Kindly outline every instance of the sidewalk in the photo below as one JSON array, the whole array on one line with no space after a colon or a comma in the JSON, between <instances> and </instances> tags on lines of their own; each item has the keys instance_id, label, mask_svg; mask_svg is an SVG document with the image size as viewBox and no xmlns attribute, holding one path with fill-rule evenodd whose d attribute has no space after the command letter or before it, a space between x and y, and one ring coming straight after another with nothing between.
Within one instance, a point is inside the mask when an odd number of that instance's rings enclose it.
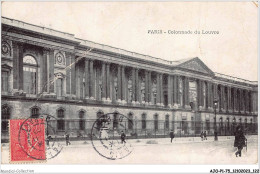
<instances>
[{"instance_id":1,"label":"sidewalk","mask_svg":"<svg viewBox=\"0 0 260 174\"><path fill-rule=\"evenodd\" d=\"M174 138L172 143L170 142L170 138L162 138L144 139L126 139L127 142L132 144L134 146L142 146L161 145L179 144L196 143L207 143L214 142L214 136L207 137L207 140L202 141L200 137L180 137ZM64 146L69 147L75 147L75 146L79 147L83 146L84 147L92 147L92 145L91 140L85 140L87 141L82 140L78 141L71 141L71 145L67 146L65 144L65 138L64 141L57 141ZM218 142L225 141L234 141L234 136L218 136ZM255 139L259 138L258 137L257 135L246 135L246 138ZM9 143L2 143L2 147L7 148L5 147L9 147ZM98 141L100 140L96 140L94 141Z\"/></svg>"}]
</instances>

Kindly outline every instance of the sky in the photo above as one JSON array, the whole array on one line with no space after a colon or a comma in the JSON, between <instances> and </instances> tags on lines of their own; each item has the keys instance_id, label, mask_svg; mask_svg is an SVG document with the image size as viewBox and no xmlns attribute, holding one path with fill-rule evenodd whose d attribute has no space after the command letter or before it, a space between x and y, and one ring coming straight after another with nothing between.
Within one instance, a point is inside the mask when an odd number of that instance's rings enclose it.
<instances>
[{"instance_id":1,"label":"sky","mask_svg":"<svg viewBox=\"0 0 260 174\"><path fill-rule=\"evenodd\" d=\"M257 14L258 10L257 6L252 2L2 2L2 16L15 19L34 24L73 34L78 38L84 39L138 53L172 61L186 58L199 57L212 71L249 80L254 81L258 81L258 65L257 52L258 44L257 40L258 36ZM167 34L168 30L185 31L191 30L193 34ZM220 34L194 34L196 30L202 32L202 30L207 31L218 31ZM159 34L148 34L148 30L161 30L167 33Z\"/></svg>"}]
</instances>

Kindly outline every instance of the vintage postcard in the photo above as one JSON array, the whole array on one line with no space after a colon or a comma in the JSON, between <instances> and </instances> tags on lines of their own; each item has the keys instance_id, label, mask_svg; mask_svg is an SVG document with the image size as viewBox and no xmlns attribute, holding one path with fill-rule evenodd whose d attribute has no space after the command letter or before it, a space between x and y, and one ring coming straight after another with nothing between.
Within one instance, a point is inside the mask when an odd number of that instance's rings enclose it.
<instances>
[{"instance_id":1,"label":"vintage postcard","mask_svg":"<svg viewBox=\"0 0 260 174\"><path fill-rule=\"evenodd\" d=\"M237 165L236 169L226 168L206 170L211 173L259 173L258 158L258 31L258 2L251 1L243 2L111 2L13 2L3 1L1 5L1 132L1 164L10 167L17 164L46 166L50 164L83 165L123 164L138 165ZM247 168L240 165L253 165L255 168ZM8 167L0 171L8 174Z\"/></svg>"}]
</instances>

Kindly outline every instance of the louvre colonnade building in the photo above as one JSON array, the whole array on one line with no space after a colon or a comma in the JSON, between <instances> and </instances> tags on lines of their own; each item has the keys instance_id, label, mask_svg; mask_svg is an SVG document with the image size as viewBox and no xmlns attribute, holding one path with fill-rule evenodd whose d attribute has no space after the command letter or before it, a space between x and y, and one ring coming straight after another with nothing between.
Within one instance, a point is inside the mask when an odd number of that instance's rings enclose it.
<instances>
[{"instance_id":1,"label":"louvre colonnade building","mask_svg":"<svg viewBox=\"0 0 260 174\"><path fill-rule=\"evenodd\" d=\"M7 119L35 117L45 112L58 118L57 129L62 135L68 130L78 130L87 133L91 127L92 122L87 120L94 120L102 113L118 112L127 116L134 125L126 127L130 130L136 131L140 134L144 133L143 130L156 132L173 130L178 135L189 135L206 130L209 134L213 132L212 124L215 120L214 107L214 100L217 100L216 111L216 124L231 129L232 124L252 125L257 123L257 105L258 83L213 72L197 57L178 61L168 61L84 40L77 38L72 34L62 32L43 27L37 26L8 18L2 17L2 55L1 59L2 73L2 135L7 134L8 128ZM204 126L197 127L195 123L199 123Z\"/></svg>"}]
</instances>

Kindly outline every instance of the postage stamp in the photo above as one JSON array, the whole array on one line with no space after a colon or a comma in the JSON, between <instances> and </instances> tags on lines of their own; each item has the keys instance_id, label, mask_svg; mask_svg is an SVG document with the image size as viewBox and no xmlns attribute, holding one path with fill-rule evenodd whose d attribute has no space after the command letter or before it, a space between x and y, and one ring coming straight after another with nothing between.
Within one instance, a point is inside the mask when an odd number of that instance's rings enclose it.
<instances>
[{"instance_id":1,"label":"postage stamp","mask_svg":"<svg viewBox=\"0 0 260 174\"><path fill-rule=\"evenodd\" d=\"M27 119L25 120L10 120L10 162L32 162L36 160L44 160L46 159L45 150L45 131L44 120L42 119Z\"/></svg>"},{"instance_id":2,"label":"postage stamp","mask_svg":"<svg viewBox=\"0 0 260 174\"><path fill-rule=\"evenodd\" d=\"M46 114L40 116L36 119L32 118L17 120L10 120L10 163L17 162L30 162L39 161L39 160L43 161L54 158L60 153L63 148L63 146L57 141L56 132L51 123L55 123L56 121L55 117Z\"/></svg>"},{"instance_id":3,"label":"postage stamp","mask_svg":"<svg viewBox=\"0 0 260 174\"><path fill-rule=\"evenodd\" d=\"M111 160L121 159L126 157L133 152L133 147L129 141L127 141L126 136L127 131L126 124L134 124L127 117L119 113L109 113L107 114L101 115L94 123L92 127L91 134L92 134L91 139L92 144L97 153L103 157L104 157Z\"/></svg>"}]
</instances>

